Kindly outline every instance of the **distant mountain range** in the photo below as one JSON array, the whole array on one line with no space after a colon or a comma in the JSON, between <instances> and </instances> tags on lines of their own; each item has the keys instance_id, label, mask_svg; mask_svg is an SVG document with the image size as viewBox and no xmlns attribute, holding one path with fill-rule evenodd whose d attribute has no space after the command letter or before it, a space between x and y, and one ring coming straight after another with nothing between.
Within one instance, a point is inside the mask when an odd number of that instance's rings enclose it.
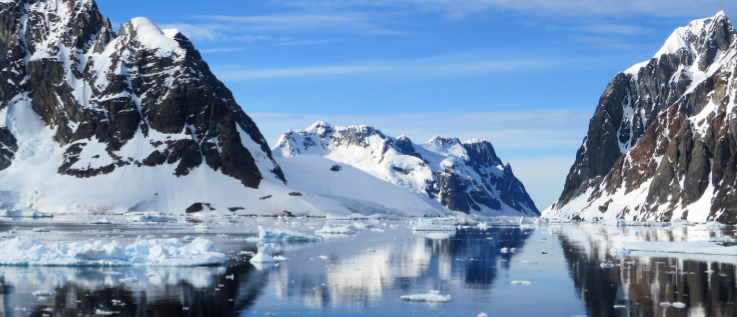
<instances>
[{"instance_id":1,"label":"distant mountain range","mask_svg":"<svg viewBox=\"0 0 737 317\"><path fill-rule=\"evenodd\" d=\"M678 219L694 221L715 221L737 224L737 114L735 108L737 93L737 33L730 20L722 11L712 17L693 21L687 26L676 29L652 59L636 65L616 75L604 92L590 122L589 130L570 170L560 199L543 213L544 217L552 218L593 220L607 218L649 221L668 221Z\"/></svg>"},{"instance_id":2,"label":"distant mountain range","mask_svg":"<svg viewBox=\"0 0 737 317\"><path fill-rule=\"evenodd\" d=\"M401 215L447 215L456 212L489 215L540 215L523 186L514 176L509 165L503 165L488 142L438 138L418 147L405 137L389 138L371 126L339 128L320 123L305 131L286 133L275 148L275 156L252 119L237 105L230 91L216 78L191 42L175 29L163 30L147 18L137 18L121 25L117 34L92 0L0 0L0 71L0 209L30 207L49 212L94 212L161 211L169 213L199 213L281 215L306 215L391 213Z\"/></svg>"}]
</instances>

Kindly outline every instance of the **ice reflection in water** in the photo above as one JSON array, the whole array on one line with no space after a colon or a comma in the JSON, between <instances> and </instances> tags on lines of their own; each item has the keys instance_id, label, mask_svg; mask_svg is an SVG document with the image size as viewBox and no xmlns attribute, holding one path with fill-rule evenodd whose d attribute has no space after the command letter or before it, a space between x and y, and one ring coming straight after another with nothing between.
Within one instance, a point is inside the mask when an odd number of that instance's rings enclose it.
<instances>
[{"instance_id":1,"label":"ice reflection in water","mask_svg":"<svg viewBox=\"0 0 737 317\"><path fill-rule=\"evenodd\" d=\"M622 228L588 225L554 225L538 227L492 227L486 230L464 229L446 239L430 239L409 229L406 222L383 221L382 232L363 230L356 235L327 235L325 241L316 244L281 245L276 252L291 260L280 264L254 264L234 260L221 267L175 268L112 268L0 267L6 279L0 286L0 306L5 316L49 315L54 316L93 315L97 309L119 312L114 316L236 316L274 313L279 316L352 315L416 315L475 316L482 312L492 315L515 316L581 315L602 316L734 316L736 257L707 257L633 253L623 259L609 255L609 249L619 240L646 241L689 241L735 234L729 229L715 231L697 227L669 228ZM216 242L219 252L255 250L255 246L240 239L255 235L257 225L310 232L326 222L320 219L281 221L244 219L235 225L210 221L211 231L196 234L186 226L120 226L126 239L148 233L178 237L186 235L204 236ZM426 293L431 290L452 295L453 301L446 304L414 304L399 301L401 295ZM64 230L82 231L100 227L56 223L52 226L51 240L71 235ZM30 293L39 290L56 291L56 295L40 301ZM684 309L664 308L659 305L662 301L687 303ZM45 222L41 224L20 224L19 233L31 235L31 226L50 226ZM510 285L511 280L530 280L532 285ZM622 267L601 268L601 261L610 261ZM10 225L0 225L0 232L8 231ZM113 300L120 300L125 306L113 306ZM216 238L218 233L227 233L229 238ZM502 248L513 249L517 252L501 253Z\"/></svg>"},{"instance_id":2,"label":"ice reflection in water","mask_svg":"<svg viewBox=\"0 0 737 317\"><path fill-rule=\"evenodd\" d=\"M737 311L734 304L737 300L735 277L736 272L737 256L711 256L687 254L672 254L648 252L634 252L628 256L622 257L609 254L609 249L620 241L695 241L735 234L731 229L710 230L702 226L692 227L659 228L629 227L621 228L586 225L565 225L550 227L558 234L568 267L572 274L578 296L585 302L589 316L737 316ZM686 308L664 307L660 303L676 303L684 303ZM608 268L600 266L604 261L611 261L615 266Z\"/></svg>"}]
</instances>

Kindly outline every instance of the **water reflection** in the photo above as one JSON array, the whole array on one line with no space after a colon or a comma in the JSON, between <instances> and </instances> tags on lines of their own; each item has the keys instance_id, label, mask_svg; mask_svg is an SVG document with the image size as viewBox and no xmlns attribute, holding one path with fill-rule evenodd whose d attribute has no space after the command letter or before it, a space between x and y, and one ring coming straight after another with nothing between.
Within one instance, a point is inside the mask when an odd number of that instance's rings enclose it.
<instances>
[{"instance_id":1,"label":"water reflection","mask_svg":"<svg viewBox=\"0 0 737 317\"><path fill-rule=\"evenodd\" d=\"M737 316L734 303L737 299L737 285L735 281L736 267L734 263L737 257L711 257L729 260L725 262L710 261L704 256L636 252L623 258L611 255L608 251L614 240L651 241L692 241L721 236L730 233L693 227L674 228L638 228L580 227L559 227L552 229L558 236L567 264L576 287L577 294L586 305L589 316ZM680 302L685 304L686 308L664 307L660 305L665 302L670 303ZM611 261L617 265L610 268L602 267L601 262Z\"/></svg>"}]
</instances>

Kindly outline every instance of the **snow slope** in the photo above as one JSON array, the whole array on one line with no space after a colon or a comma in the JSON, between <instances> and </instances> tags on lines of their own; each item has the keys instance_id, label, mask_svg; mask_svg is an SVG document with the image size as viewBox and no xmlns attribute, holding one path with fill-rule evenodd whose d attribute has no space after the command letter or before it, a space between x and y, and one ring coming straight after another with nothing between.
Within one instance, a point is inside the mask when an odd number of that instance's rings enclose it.
<instances>
[{"instance_id":1,"label":"snow slope","mask_svg":"<svg viewBox=\"0 0 737 317\"><path fill-rule=\"evenodd\" d=\"M650 61L637 64L614 78L601 97L586 137L568 176L560 200L541 213L548 218L595 220L608 219L620 219L644 221L668 221L681 219L696 222L716 221L737 224L737 198L734 194L735 186L734 150L736 146L734 119L737 115L735 100L737 96L737 32L723 11L714 16L693 21L687 26L676 29Z\"/></svg>"},{"instance_id":2,"label":"snow slope","mask_svg":"<svg viewBox=\"0 0 737 317\"><path fill-rule=\"evenodd\" d=\"M281 137L272 151L280 165L287 170L289 184L314 194L343 201L357 210L385 209L393 213L399 210L412 214L443 215L453 211L490 216L505 215L518 215L535 216L539 214L523 185L514 176L509 165L504 165L496 155L490 143L482 140L461 141L455 138L435 137L427 143L420 145L413 144L409 138L402 136L395 138L386 136L374 127L368 126L335 127L323 122L318 122L303 131L289 131ZM336 163L340 171L329 170ZM366 201L377 203L382 206L366 203ZM387 184L376 182L376 178Z\"/></svg>"},{"instance_id":3,"label":"snow slope","mask_svg":"<svg viewBox=\"0 0 737 317\"><path fill-rule=\"evenodd\" d=\"M210 71L208 66L189 40L176 30L162 30L148 18L136 18L121 25L118 33L114 32L110 20L104 19L93 0L21 0L0 2L0 47L8 53L0 58L0 144L0 209L32 208L51 213L70 212L120 213L130 211L156 211L179 214L201 210L203 205L213 212L227 214L233 211L244 214L285 214L322 216L328 213L350 214L349 210L338 202L317 196L291 197L282 172L258 128L236 103L231 93Z\"/></svg>"}]
</instances>

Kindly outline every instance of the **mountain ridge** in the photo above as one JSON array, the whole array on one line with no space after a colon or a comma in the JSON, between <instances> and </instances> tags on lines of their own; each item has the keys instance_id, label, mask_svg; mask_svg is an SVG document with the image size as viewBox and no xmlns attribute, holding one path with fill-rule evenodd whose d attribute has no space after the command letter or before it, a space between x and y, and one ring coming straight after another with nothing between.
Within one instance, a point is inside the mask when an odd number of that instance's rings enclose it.
<instances>
[{"instance_id":1,"label":"mountain ridge","mask_svg":"<svg viewBox=\"0 0 737 317\"><path fill-rule=\"evenodd\" d=\"M607 87L590 122L589 130L568 175L560 200L543 212L543 216L591 220L607 218L620 218L632 220L664 221L683 219L701 222L715 220L728 223L737 223L737 210L732 205L734 198L730 193L735 186L735 145L733 116L735 91L733 79L737 65L737 34L730 20L722 11L712 17L695 20L687 26L676 29L653 58L617 74Z\"/></svg>"}]
</instances>

